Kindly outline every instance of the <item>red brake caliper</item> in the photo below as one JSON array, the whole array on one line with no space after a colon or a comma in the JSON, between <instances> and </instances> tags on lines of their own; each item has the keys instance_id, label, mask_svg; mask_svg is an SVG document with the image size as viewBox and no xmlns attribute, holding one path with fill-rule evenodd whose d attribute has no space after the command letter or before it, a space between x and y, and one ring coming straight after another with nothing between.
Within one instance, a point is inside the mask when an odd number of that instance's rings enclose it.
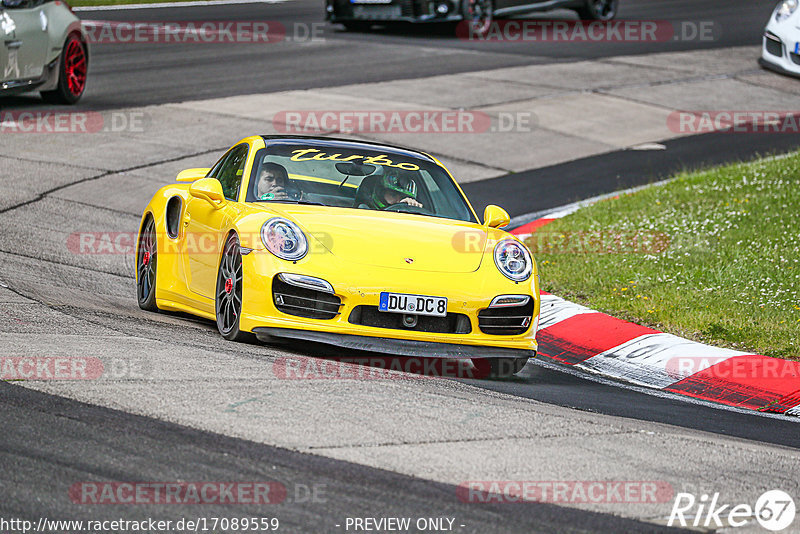
<instances>
[{"instance_id":1,"label":"red brake caliper","mask_svg":"<svg viewBox=\"0 0 800 534\"><path fill-rule=\"evenodd\" d=\"M145 266L149 265L150 260L151 256L149 251L147 251L144 253L143 260L143 265Z\"/></svg>"},{"instance_id":2,"label":"red brake caliper","mask_svg":"<svg viewBox=\"0 0 800 534\"><path fill-rule=\"evenodd\" d=\"M233 288L233 280L230 278L228 278L225 283L225 292L229 294L232 292Z\"/></svg>"}]
</instances>

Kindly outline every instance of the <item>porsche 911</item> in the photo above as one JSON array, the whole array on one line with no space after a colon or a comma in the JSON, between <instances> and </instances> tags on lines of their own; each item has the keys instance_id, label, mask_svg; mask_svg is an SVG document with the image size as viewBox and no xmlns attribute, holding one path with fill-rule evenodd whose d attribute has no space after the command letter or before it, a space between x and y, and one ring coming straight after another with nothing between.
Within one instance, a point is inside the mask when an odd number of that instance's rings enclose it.
<instances>
[{"instance_id":1,"label":"porsche 911","mask_svg":"<svg viewBox=\"0 0 800 534\"><path fill-rule=\"evenodd\" d=\"M143 310L184 312L215 321L221 335L228 340L301 340L403 356L483 360L490 363L493 376L515 374L537 352L536 335L540 304L537 267L525 243L501 229L509 223L509 215L498 206L487 206L481 221L449 171L434 157L417 151L367 142L308 137L251 136L235 144L212 168L188 169L177 175L177 183L160 188L144 210L136 248L137 301Z\"/></svg>"}]
</instances>

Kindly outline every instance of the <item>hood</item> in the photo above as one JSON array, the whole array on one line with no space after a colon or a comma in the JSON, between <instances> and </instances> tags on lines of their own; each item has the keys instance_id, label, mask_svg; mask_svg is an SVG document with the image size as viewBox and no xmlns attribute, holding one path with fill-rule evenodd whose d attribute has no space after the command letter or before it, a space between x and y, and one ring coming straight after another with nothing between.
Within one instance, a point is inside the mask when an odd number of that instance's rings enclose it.
<instances>
[{"instance_id":1,"label":"hood","mask_svg":"<svg viewBox=\"0 0 800 534\"><path fill-rule=\"evenodd\" d=\"M487 238L486 229L477 224L440 218L401 213L301 205L281 205L280 211L300 225L310 239L316 239L329 251L341 260L366 266L395 268L418 271L463 273L476 271L480 267Z\"/></svg>"}]
</instances>

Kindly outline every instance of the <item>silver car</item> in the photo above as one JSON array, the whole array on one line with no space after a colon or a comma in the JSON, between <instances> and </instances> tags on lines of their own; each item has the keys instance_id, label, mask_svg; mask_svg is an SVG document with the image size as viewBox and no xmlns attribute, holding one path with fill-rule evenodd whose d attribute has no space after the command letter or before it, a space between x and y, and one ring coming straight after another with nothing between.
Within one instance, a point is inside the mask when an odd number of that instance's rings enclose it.
<instances>
[{"instance_id":1,"label":"silver car","mask_svg":"<svg viewBox=\"0 0 800 534\"><path fill-rule=\"evenodd\" d=\"M86 88L89 55L86 35L82 29L80 20L73 14L70 7L62 0L0 0L0 97L38 90L46 101L62 104L74 104L80 99Z\"/></svg>"}]
</instances>

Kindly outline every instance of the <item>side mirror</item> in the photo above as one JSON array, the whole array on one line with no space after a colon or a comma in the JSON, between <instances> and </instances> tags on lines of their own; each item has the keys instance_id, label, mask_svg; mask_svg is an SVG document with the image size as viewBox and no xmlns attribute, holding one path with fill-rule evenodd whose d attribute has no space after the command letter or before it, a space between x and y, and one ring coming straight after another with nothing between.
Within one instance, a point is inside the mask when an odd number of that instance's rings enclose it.
<instances>
[{"instance_id":1,"label":"side mirror","mask_svg":"<svg viewBox=\"0 0 800 534\"><path fill-rule=\"evenodd\" d=\"M495 205L489 205L485 208L484 215L484 225L493 228L500 228L506 226L510 223L510 217L506 211L500 207Z\"/></svg>"},{"instance_id":2,"label":"side mirror","mask_svg":"<svg viewBox=\"0 0 800 534\"><path fill-rule=\"evenodd\" d=\"M183 170L179 173L176 180L179 182L192 182L206 177L211 169L207 168L195 168Z\"/></svg>"},{"instance_id":3,"label":"side mirror","mask_svg":"<svg viewBox=\"0 0 800 534\"><path fill-rule=\"evenodd\" d=\"M220 209L226 202L222 188L221 183L217 180L213 178L205 178L197 180L190 185L189 192L192 197L199 198L207 201L213 205L216 209Z\"/></svg>"}]
</instances>

